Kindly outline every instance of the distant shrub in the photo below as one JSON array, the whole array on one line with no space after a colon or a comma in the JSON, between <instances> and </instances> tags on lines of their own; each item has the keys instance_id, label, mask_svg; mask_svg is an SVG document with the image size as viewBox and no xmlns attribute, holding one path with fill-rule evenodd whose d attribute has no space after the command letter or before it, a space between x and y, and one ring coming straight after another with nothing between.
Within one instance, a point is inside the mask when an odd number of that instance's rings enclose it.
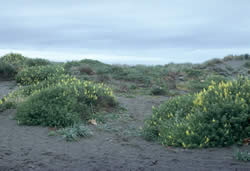
<instances>
[{"instance_id":1,"label":"distant shrub","mask_svg":"<svg viewBox=\"0 0 250 171\"><path fill-rule=\"evenodd\" d=\"M76 67L81 65L80 64L78 61L70 61L66 62L63 66L66 72L69 72L72 67Z\"/></svg>"},{"instance_id":2,"label":"distant shrub","mask_svg":"<svg viewBox=\"0 0 250 171\"><path fill-rule=\"evenodd\" d=\"M185 74L186 72L187 77L194 78L198 78L204 75L204 71L200 69L197 69L192 68L184 70Z\"/></svg>"},{"instance_id":3,"label":"distant shrub","mask_svg":"<svg viewBox=\"0 0 250 171\"><path fill-rule=\"evenodd\" d=\"M123 79L125 79L129 73L128 70L127 71L124 67L120 66L115 66L115 65L111 67L111 71L113 78L118 80Z\"/></svg>"},{"instance_id":4,"label":"distant shrub","mask_svg":"<svg viewBox=\"0 0 250 171\"><path fill-rule=\"evenodd\" d=\"M83 120L89 119L94 112L99 108L104 107L114 107L116 103L111 90L102 84L94 84L94 83L85 81L83 82L73 77L68 77L68 79L64 79L57 82L56 84L48 86L47 88L37 89L24 101L18 105L17 109L17 113L16 117L19 123L23 124L32 125L54 126L63 127L70 126Z\"/></svg>"},{"instance_id":5,"label":"distant shrub","mask_svg":"<svg viewBox=\"0 0 250 171\"><path fill-rule=\"evenodd\" d=\"M223 63L223 60L215 58L216 59L213 59L209 60L204 63L203 64L203 65L208 66L214 66L214 65Z\"/></svg>"},{"instance_id":6,"label":"distant shrub","mask_svg":"<svg viewBox=\"0 0 250 171\"><path fill-rule=\"evenodd\" d=\"M91 75L95 74L95 73L89 66L85 65L81 65L79 68L80 74L84 74Z\"/></svg>"},{"instance_id":7,"label":"distant shrub","mask_svg":"<svg viewBox=\"0 0 250 171\"><path fill-rule=\"evenodd\" d=\"M250 81L246 78L239 78L238 80L225 82L221 82L217 84L214 82L206 89L197 94L173 98L162 105L158 108L153 109L153 117L145 123L144 135L149 139L158 139L163 144L169 146L181 146L185 148L202 147L207 147L228 146L234 144L242 144L244 138L250 137L250 127L249 123L250 115L250 90Z\"/></svg>"},{"instance_id":8,"label":"distant shrub","mask_svg":"<svg viewBox=\"0 0 250 171\"><path fill-rule=\"evenodd\" d=\"M223 58L223 61L240 60L249 60L250 59L250 55L248 54L244 54L242 55L229 55Z\"/></svg>"},{"instance_id":9,"label":"distant shrub","mask_svg":"<svg viewBox=\"0 0 250 171\"><path fill-rule=\"evenodd\" d=\"M247 61L244 65L246 68L250 68L250 60L248 63Z\"/></svg>"},{"instance_id":10,"label":"distant shrub","mask_svg":"<svg viewBox=\"0 0 250 171\"><path fill-rule=\"evenodd\" d=\"M111 74L114 79L119 80L129 81L134 82L140 84L144 84L144 86L149 86L152 79L152 75L149 74L146 70L147 67L145 65L143 69L141 66L132 67L124 66L112 66L111 70Z\"/></svg>"},{"instance_id":11,"label":"distant shrub","mask_svg":"<svg viewBox=\"0 0 250 171\"><path fill-rule=\"evenodd\" d=\"M106 74L98 74L96 78L97 83L98 82L101 82L106 83L110 81L111 79L110 75Z\"/></svg>"},{"instance_id":12,"label":"distant shrub","mask_svg":"<svg viewBox=\"0 0 250 171\"><path fill-rule=\"evenodd\" d=\"M109 70L111 66L107 64L105 64L99 61L95 60L87 59L83 59L85 60L75 61L71 61L64 64L65 71L69 73L71 73L72 68L76 68L79 69L82 67L87 67L91 69L93 71L95 71L95 73L105 73L109 72ZM85 73L87 72L83 72L81 73ZM92 72L91 74L93 74Z\"/></svg>"},{"instance_id":13,"label":"distant shrub","mask_svg":"<svg viewBox=\"0 0 250 171\"><path fill-rule=\"evenodd\" d=\"M45 59L36 58L34 59L29 58L26 60L26 64L28 67L37 66L41 66L50 65L51 63L51 62Z\"/></svg>"},{"instance_id":14,"label":"distant shrub","mask_svg":"<svg viewBox=\"0 0 250 171\"><path fill-rule=\"evenodd\" d=\"M219 75L209 75L203 80L191 80L189 81L187 86L189 90L191 90L193 92L198 92L203 90L204 89L208 88L208 87L211 83L211 81L213 81L217 83L218 83L222 81L227 81L228 79L229 78Z\"/></svg>"},{"instance_id":15,"label":"distant shrub","mask_svg":"<svg viewBox=\"0 0 250 171\"><path fill-rule=\"evenodd\" d=\"M167 93L167 92L166 88L161 87L157 86L153 86L151 89L151 94L154 95L166 95Z\"/></svg>"},{"instance_id":16,"label":"distant shrub","mask_svg":"<svg viewBox=\"0 0 250 171\"><path fill-rule=\"evenodd\" d=\"M39 66L29 67L25 68L18 73L16 77L16 81L21 84L24 85L36 84L40 82L41 81L45 80L49 77L55 76L56 75L58 76L64 73L64 68L60 66L54 65L49 65L47 66Z\"/></svg>"}]
</instances>

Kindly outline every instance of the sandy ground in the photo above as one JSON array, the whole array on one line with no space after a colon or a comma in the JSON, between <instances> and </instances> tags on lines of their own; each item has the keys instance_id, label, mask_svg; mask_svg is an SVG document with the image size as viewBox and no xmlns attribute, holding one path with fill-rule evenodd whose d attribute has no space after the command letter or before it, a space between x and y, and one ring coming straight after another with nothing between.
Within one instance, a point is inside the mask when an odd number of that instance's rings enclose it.
<instances>
[{"instance_id":1,"label":"sandy ground","mask_svg":"<svg viewBox=\"0 0 250 171\"><path fill-rule=\"evenodd\" d=\"M148 142L137 136L123 136L117 132L96 130L93 137L82 139L77 142L67 142L59 136L51 137L48 136L49 128L21 126L18 126L15 120L12 119L15 114L15 110L10 110L0 113L0 171L5 170L21 170L25 171L34 170L40 171L47 170L69 171L88 170L120 170L118 171L127 170L189 170L223 170L227 171L234 170L250 170L250 163L240 162L233 159L233 152L232 147L228 148L214 148L199 150L186 150L178 148L170 149L153 142ZM126 108L133 119L129 122L122 123L118 126L125 130L132 126L137 128L143 124L143 118L151 115L151 109L152 105L158 105L167 98L165 97L160 97L141 96L134 98L118 97L118 101ZM0 96L9 92L9 86L14 84L10 82L0 82Z\"/></svg>"}]
</instances>

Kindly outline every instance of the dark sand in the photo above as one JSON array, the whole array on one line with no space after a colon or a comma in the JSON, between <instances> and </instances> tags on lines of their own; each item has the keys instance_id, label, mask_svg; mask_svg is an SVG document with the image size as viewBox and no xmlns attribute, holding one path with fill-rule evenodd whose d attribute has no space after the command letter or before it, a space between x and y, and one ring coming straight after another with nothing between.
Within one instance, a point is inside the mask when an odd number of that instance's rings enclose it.
<instances>
[{"instance_id":1,"label":"dark sand","mask_svg":"<svg viewBox=\"0 0 250 171\"><path fill-rule=\"evenodd\" d=\"M60 171L89 170L115 170L119 171L126 170L200 170L223 170L227 171L234 170L250 170L250 163L237 161L233 159L233 148L218 148L186 150L179 148L173 148L169 149L153 142L148 142L137 136L123 136L117 132L96 130L94 128L94 136L86 139L82 139L77 142L67 142L59 136L51 137L48 136L48 128L37 127L19 126L12 118L15 114L15 110L10 110L0 113L0 171L5 170L21 170L25 171L34 170L56 170ZM118 100L128 111L134 120L119 124L125 131L128 127L133 126L137 128L143 124L143 119L147 116L151 115L151 107L160 103L166 99L166 97L160 97L140 96L135 98L129 98L119 97ZM12 82L6 82L0 81L0 96L9 92L9 87L14 85Z\"/></svg>"}]
</instances>

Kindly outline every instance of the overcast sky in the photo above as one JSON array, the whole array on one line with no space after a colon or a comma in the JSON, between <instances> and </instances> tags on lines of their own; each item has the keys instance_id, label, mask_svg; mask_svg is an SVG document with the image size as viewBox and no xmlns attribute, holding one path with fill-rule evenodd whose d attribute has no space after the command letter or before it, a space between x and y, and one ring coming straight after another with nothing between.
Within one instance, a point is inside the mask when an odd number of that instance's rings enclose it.
<instances>
[{"instance_id":1,"label":"overcast sky","mask_svg":"<svg viewBox=\"0 0 250 171\"><path fill-rule=\"evenodd\" d=\"M0 55L11 52L18 52L30 57L41 57L57 61L74 60L86 58L96 59L107 63L140 64L164 64L170 62L191 62L195 63L204 61L216 57L221 58L229 54L235 54L250 53L250 0L39 0L10 0L1 2L0 11Z\"/></svg>"}]
</instances>

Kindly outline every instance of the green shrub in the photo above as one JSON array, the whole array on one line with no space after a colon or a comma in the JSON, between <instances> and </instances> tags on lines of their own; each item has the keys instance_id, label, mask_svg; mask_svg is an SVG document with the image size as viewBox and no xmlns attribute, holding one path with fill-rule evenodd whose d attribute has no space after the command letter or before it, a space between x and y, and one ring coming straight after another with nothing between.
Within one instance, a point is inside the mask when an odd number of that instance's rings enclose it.
<instances>
[{"instance_id":1,"label":"green shrub","mask_svg":"<svg viewBox=\"0 0 250 171\"><path fill-rule=\"evenodd\" d=\"M8 54L7 54L1 57L0 59L5 63L10 64L18 68L22 68L25 64L27 58L26 58L20 54L16 53L10 53Z\"/></svg>"},{"instance_id":2,"label":"green shrub","mask_svg":"<svg viewBox=\"0 0 250 171\"><path fill-rule=\"evenodd\" d=\"M72 125L78 121L80 117L78 113L73 110L77 105L77 99L70 95L64 96L64 92L68 89L65 87L53 87L55 88L45 89L36 94L34 94L25 101L19 105L18 105L16 118L20 124L32 125L53 126L60 126L64 127L67 126Z\"/></svg>"},{"instance_id":3,"label":"green shrub","mask_svg":"<svg viewBox=\"0 0 250 171\"><path fill-rule=\"evenodd\" d=\"M137 83L144 84L144 86L149 86L152 79L152 77L147 71L147 67L137 66L133 67L123 66L112 66L111 71L112 77L115 79L120 80L129 81Z\"/></svg>"},{"instance_id":4,"label":"green shrub","mask_svg":"<svg viewBox=\"0 0 250 171\"><path fill-rule=\"evenodd\" d=\"M100 73L105 73L109 72L111 66L107 64L105 64L101 62L96 60L84 59L85 60L77 61L70 61L64 64L65 71L68 73L72 73L71 69L77 68L79 72L81 70L79 69L83 66L88 66L92 70L99 74Z\"/></svg>"},{"instance_id":5,"label":"green shrub","mask_svg":"<svg viewBox=\"0 0 250 171\"><path fill-rule=\"evenodd\" d=\"M167 90L165 88L157 86L153 86L151 89L151 94L154 95L166 95L167 94Z\"/></svg>"},{"instance_id":6,"label":"green shrub","mask_svg":"<svg viewBox=\"0 0 250 171\"><path fill-rule=\"evenodd\" d=\"M213 66L218 64L222 64L223 62L223 60L215 58L216 59L212 59L207 61L202 64L203 65L207 67Z\"/></svg>"},{"instance_id":7,"label":"green shrub","mask_svg":"<svg viewBox=\"0 0 250 171\"><path fill-rule=\"evenodd\" d=\"M203 80L198 80L196 79L188 81L188 86L187 84L188 89L192 91L193 92L198 92L203 90L204 89L208 88L208 87L211 83L211 81L213 81L217 83L221 82L222 81L226 81L229 79L225 77L220 75L209 75Z\"/></svg>"},{"instance_id":8,"label":"green shrub","mask_svg":"<svg viewBox=\"0 0 250 171\"><path fill-rule=\"evenodd\" d=\"M17 70L16 69L13 65L0 61L0 78L9 79L13 79L16 74L17 74Z\"/></svg>"},{"instance_id":9,"label":"green shrub","mask_svg":"<svg viewBox=\"0 0 250 171\"><path fill-rule=\"evenodd\" d=\"M55 79L44 84L46 88L42 87L36 87L28 93L32 93L27 99L19 104L17 108L17 113L16 118L20 124L34 125L53 126L63 127L70 126L83 120L88 120L95 111L102 107L114 107L116 103L111 90L102 84L95 84L91 82L85 81L80 81L73 77L68 77L67 79L63 79L54 84L49 84L55 81Z\"/></svg>"},{"instance_id":10,"label":"green shrub","mask_svg":"<svg viewBox=\"0 0 250 171\"><path fill-rule=\"evenodd\" d=\"M5 98L0 99L0 112L7 110L5 109L10 109L15 108L15 103L11 102L13 101L9 101L8 102L7 97L3 97Z\"/></svg>"},{"instance_id":11,"label":"green shrub","mask_svg":"<svg viewBox=\"0 0 250 171\"><path fill-rule=\"evenodd\" d=\"M200 69L199 69L189 68L191 69L187 69L183 71L187 74L187 77L194 78L198 78L204 75L204 71Z\"/></svg>"},{"instance_id":12,"label":"green shrub","mask_svg":"<svg viewBox=\"0 0 250 171\"><path fill-rule=\"evenodd\" d=\"M58 65L49 65L47 66L39 66L29 67L25 68L18 73L16 77L16 81L22 85L27 85L40 83L38 82L45 80L50 77L54 76L58 76L64 73L64 68Z\"/></svg>"},{"instance_id":13,"label":"green shrub","mask_svg":"<svg viewBox=\"0 0 250 171\"><path fill-rule=\"evenodd\" d=\"M105 83L110 82L111 78L110 75L106 74L98 74L96 78L97 83L98 82L102 82Z\"/></svg>"},{"instance_id":14,"label":"green shrub","mask_svg":"<svg viewBox=\"0 0 250 171\"><path fill-rule=\"evenodd\" d=\"M248 150L242 151L238 149L237 148L234 152L234 157L236 160L245 161L250 161L250 152Z\"/></svg>"},{"instance_id":15,"label":"green shrub","mask_svg":"<svg viewBox=\"0 0 250 171\"><path fill-rule=\"evenodd\" d=\"M50 65L51 63L51 62L45 59L36 58L34 59L30 59L30 58L26 60L26 64L28 67L37 66L41 66Z\"/></svg>"},{"instance_id":16,"label":"green shrub","mask_svg":"<svg viewBox=\"0 0 250 171\"><path fill-rule=\"evenodd\" d=\"M244 65L246 68L250 68L250 61L249 61L244 64Z\"/></svg>"},{"instance_id":17,"label":"green shrub","mask_svg":"<svg viewBox=\"0 0 250 171\"><path fill-rule=\"evenodd\" d=\"M92 68L87 65L81 65L79 68L80 74L83 74L92 75L96 73L91 69Z\"/></svg>"},{"instance_id":18,"label":"green shrub","mask_svg":"<svg viewBox=\"0 0 250 171\"><path fill-rule=\"evenodd\" d=\"M246 78L239 78L238 80L218 83L212 82L208 89L204 90L197 94L173 98L158 108L153 110L153 117L145 123L144 136L145 134L149 140L150 136L158 139L163 144L169 146L183 146L184 148L201 147L205 147L228 146L236 143L241 144L244 138L250 137L250 127L249 123L250 115L250 81Z\"/></svg>"}]
</instances>

